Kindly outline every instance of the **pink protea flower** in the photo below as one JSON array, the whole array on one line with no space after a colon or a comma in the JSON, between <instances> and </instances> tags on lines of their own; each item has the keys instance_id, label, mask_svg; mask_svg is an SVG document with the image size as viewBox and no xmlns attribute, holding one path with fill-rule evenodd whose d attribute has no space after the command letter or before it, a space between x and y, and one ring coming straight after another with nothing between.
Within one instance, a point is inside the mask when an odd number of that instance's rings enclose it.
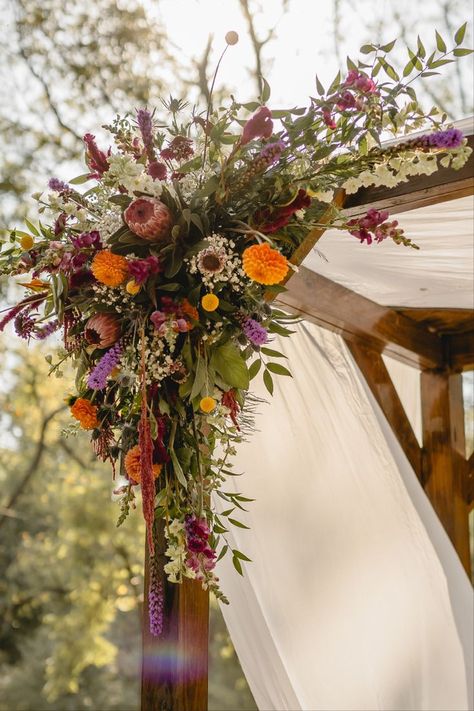
<instances>
[{"instance_id":1,"label":"pink protea flower","mask_svg":"<svg viewBox=\"0 0 474 711\"><path fill-rule=\"evenodd\" d=\"M92 345L102 348L107 348L116 343L120 336L120 323L117 317L112 314L103 313L99 313L94 315L87 321L84 333L86 340Z\"/></svg>"},{"instance_id":2,"label":"pink protea flower","mask_svg":"<svg viewBox=\"0 0 474 711\"><path fill-rule=\"evenodd\" d=\"M173 225L173 218L169 209L160 201L154 198L148 197L140 197L133 201L124 212L124 219L130 230L139 236L148 241L154 242L163 241L168 237Z\"/></svg>"}]
</instances>

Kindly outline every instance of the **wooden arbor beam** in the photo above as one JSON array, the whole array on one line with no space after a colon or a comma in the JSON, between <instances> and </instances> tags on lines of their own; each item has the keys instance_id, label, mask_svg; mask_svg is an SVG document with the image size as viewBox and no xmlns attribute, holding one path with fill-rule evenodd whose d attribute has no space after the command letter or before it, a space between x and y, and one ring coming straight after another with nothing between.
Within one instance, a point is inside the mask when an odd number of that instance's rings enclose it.
<instances>
[{"instance_id":1,"label":"wooden arbor beam","mask_svg":"<svg viewBox=\"0 0 474 711\"><path fill-rule=\"evenodd\" d=\"M444 355L441 339L409 318L392 309L378 304L304 267L300 267L299 272L292 277L288 284L288 290L278 295L276 301L283 308L297 314L314 323L340 334L349 342L361 343L375 351L383 352L410 365L421 368L439 368L444 366Z\"/></svg>"}]
</instances>

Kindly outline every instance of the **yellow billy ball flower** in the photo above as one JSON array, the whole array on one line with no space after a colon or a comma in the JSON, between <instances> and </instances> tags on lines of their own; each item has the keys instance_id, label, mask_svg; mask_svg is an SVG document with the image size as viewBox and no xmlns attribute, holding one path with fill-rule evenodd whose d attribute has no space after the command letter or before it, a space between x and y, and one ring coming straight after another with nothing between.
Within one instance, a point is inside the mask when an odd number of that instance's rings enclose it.
<instances>
[{"instance_id":1,"label":"yellow billy ball flower","mask_svg":"<svg viewBox=\"0 0 474 711\"><path fill-rule=\"evenodd\" d=\"M142 287L133 280L130 280L126 285L126 290L129 294L134 295L138 294L141 288Z\"/></svg>"},{"instance_id":2,"label":"yellow billy ball flower","mask_svg":"<svg viewBox=\"0 0 474 711\"><path fill-rule=\"evenodd\" d=\"M208 413L212 412L215 408L217 403L215 399L209 396L205 396L207 397L202 398L200 402L200 408L203 412Z\"/></svg>"},{"instance_id":3,"label":"yellow billy ball flower","mask_svg":"<svg viewBox=\"0 0 474 711\"><path fill-rule=\"evenodd\" d=\"M34 244L34 240L32 236L26 234L21 238L20 243L21 247L26 251L30 250L33 246Z\"/></svg>"},{"instance_id":4,"label":"yellow billy ball flower","mask_svg":"<svg viewBox=\"0 0 474 711\"><path fill-rule=\"evenodd\" d=\"M215 294L211 293L203 296L201 300L201 304L204 310L210 312L214 311L218 308L219 304L219 298Z\"/></svg>"}]
</instances>

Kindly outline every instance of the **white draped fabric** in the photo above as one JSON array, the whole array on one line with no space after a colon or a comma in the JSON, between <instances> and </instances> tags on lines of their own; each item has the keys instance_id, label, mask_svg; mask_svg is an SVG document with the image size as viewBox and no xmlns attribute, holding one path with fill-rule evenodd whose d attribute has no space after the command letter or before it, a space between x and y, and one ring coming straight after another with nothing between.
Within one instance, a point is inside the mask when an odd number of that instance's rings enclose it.
<instances>
[{"instance_id":1,"label":"white draped fabric","mask_svg":"<svg viewBox=\"0 0 474 711\"><path fill-rule=\"evenodd\" d=\"M261 405L257 425L260 433L238 449L237 468L245 474L232 479L228 486L256 499L239 518L251 527L251 531L233 529L231 542L255 562L244 565L245 578L237 575L228 556L219 563L219 576L232 604L222 608L234 645L260 711L369 711L376 709L399 711L462 711L471 708L467 690L472 687L472 650L473 608L471 586L454 550L401 449L340 337L305 323L291 339L282 339L274 345L287 355L295 378L276 378L275 394L268 405Z\"/></svg>"}]
</instances>

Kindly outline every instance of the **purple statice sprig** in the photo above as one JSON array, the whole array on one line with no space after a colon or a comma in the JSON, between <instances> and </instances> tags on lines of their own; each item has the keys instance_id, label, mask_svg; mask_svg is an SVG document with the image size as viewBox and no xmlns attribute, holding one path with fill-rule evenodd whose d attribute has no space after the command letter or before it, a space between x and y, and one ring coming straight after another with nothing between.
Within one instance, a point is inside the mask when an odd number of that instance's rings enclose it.
<instances>
[{"instance_id":1,"label":"purple statice sprig","mask_svg":"<svg viewBox=\"0 0 474 711\"><path fill-rule=\"evenodd\" d=\"M105 353L96 365L90 374L87 383L88 387L94 390L102 390L106 388L108 378L113 370L119 362L122 355L123 350L121 342L119 341Z\"/></svg>"},{"instance_id":2,"label":"purple statice sprig","mask_svg":"<svg viewBox=\"0 0 474 711\"><path fill-rule=\"evenodd\" d=\"M268 338L268 332L259 322L254 319L250 318L246 318L242 325L242 329L244 334L251 343L256 346L262 346L267 342Z\"/></svg>"}]
</instances>

